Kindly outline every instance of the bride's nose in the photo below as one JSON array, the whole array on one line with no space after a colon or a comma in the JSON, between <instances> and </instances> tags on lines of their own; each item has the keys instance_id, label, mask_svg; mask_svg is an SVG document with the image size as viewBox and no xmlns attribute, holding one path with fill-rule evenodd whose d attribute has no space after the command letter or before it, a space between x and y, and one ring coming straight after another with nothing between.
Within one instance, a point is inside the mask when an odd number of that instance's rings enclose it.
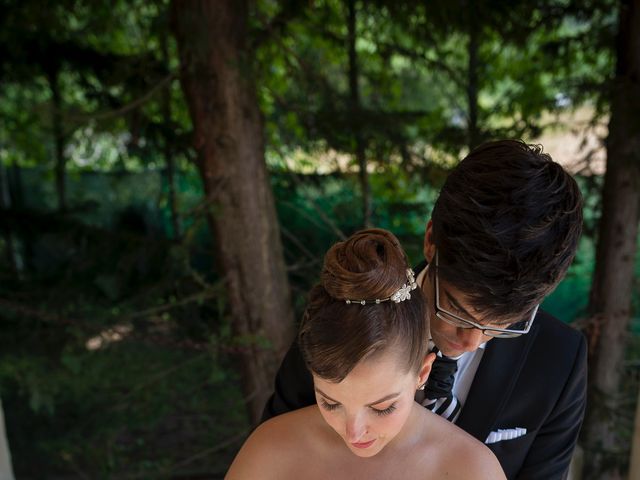
<instances>
[{"instance_id":1,"label":"bride's nose","mask_svg":"<svg viewBox=\"0 0 640 480\"><path fill-rule=\"evenodd\" d=\"M352 443L355 443L362 439L367 430L366 417L364 414L360 413L361 414L348 414L346 421L346 432L347 440Z\"/></svg>"}]
</instances>

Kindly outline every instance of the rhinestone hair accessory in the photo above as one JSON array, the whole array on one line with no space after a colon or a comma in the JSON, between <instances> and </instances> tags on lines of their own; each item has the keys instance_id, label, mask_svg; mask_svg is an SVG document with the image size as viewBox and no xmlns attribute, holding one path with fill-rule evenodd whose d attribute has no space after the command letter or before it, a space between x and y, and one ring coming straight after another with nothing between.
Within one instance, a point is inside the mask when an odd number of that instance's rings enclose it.
<instances>
[{"instance_id":1,"label":"rhinestone hair accessory","mask_svg":"<svg viewBox=\"0 0 640 480\"><path fill-rule=\"evenodd\" d=\"M383 302L390 301L397 303L411 299L411 291L417 289L417 284L415 280L415 275L412 269L406 269L407 282L389 297L383 299L365 300L360 300L346 299L345 304L358 304L362 305L371 304L379 304Z\"/></svg>"}]
</instances>

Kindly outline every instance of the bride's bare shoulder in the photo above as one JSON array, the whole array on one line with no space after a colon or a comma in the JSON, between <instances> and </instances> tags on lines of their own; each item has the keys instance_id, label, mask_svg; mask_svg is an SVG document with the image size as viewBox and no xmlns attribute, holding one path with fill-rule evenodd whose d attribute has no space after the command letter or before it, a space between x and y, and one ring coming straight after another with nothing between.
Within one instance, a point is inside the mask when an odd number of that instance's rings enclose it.
<instances>
[{"instance_id":1,"label":"bride's bare shoulder","mask_svg":"<svg viewBox=\"0 0 640 480\"><path fill-rule=\"evenodd\" d=\"M282 478L291 462L289 456L304 439L303 432L316 425L319 416L316 405L277 416L265 422L256 428L247 439L238 453L225 477L225 480L260 479L268 480ZM299 428L302 424L306 428Z\"/></svg>"},{"instance_id":2,"label":"bride's bare shoulder","mask_svg":"<svg viewBox=\"0 0 640 480\"><path fill-rule=\"evenodd\" d=\"M455 455L449 455L449 459L446 462L450 469L452 479L467 479L472 478L475 480L507 480L499 462L491 450L485 445L465 432L466 440L461 442Z\"/></svg>"},{"instance_id":3,"label":"bride's bare shoulder","mask_svg":"<svg viewBox=\"0 0 640 480\"><path fill-rule=\"evenodd\" d=\"M438 439L438 451L435 457L439 459L438 465L443 477L462 480L472 478L476 480L502 480L506 478L499 462L491 450L484 444L476 439L460 428L436 415L429 412L433 420L431 434Z\"/></svg>"}]
</instances>

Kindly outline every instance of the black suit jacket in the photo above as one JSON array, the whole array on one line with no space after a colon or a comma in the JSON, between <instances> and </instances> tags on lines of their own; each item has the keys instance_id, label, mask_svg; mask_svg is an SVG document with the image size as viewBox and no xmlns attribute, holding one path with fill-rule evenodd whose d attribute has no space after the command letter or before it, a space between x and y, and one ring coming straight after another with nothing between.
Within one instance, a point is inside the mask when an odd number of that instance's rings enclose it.
<instances>
[{"instance_id":1,"label":"black suit jacket","mask_svg":"<svg viewBox=\"0 0 640 480\"><path fill-rule=\"evenodd\" d=\"M524 436L487 445L497 456L508 479L549 480L566 478L572 454L576 444L586 405L586 386L587 378L586 345L583 335L545 312L539 311L529 333L515 338L489 340L459 418L456 424L483 443L491 432L499 429L526 428L527 432ZM284 358L276 377L274 393L267 403L262 420L315 403L312 377L306 367L295 341Z\"/></svg>"}]
</instances>

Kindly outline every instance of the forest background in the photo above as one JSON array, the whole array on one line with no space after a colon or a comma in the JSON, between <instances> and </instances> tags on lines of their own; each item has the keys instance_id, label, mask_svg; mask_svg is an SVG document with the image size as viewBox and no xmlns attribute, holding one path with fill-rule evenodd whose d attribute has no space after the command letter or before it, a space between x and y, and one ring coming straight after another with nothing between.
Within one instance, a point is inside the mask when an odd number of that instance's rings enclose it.
<instances>
[{"instance_id":1,"label":"forest background","mask_svg":"<svg viewBox=\"0 0 640 480\"><path fill-rule=\"evenodd\" d=\"M545 302L543 308L586 333L590 349L589 410L580 443L584 466L580 478L640 478L640 428L633 429L640 381L640 262L637 255L640 194L640 2L636 0L439 1L329 0L108 1L64 0L56 2L0 0L0 467L20 478L220 478L261 412L279 362L292 337L310 286L317 280L324 252L334 242L369 224L393 230L415 263L419 262L424 226L447 172L475 145L492 138L518 138L541 144L577 178L585 197L585 229L578 255L565 280Z\"/></svg>"}]
</instances>

